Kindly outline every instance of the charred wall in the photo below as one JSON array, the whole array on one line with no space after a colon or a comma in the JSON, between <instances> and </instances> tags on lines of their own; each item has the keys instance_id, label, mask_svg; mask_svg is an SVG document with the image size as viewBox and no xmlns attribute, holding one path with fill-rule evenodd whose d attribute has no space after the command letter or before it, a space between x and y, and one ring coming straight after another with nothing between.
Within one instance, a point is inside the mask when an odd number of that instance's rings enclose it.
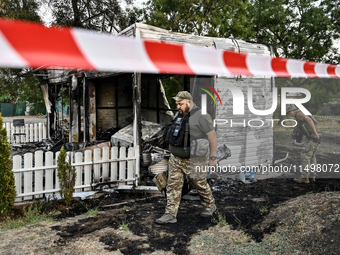
<instances>
[{"instance_id":1,"label":"charred wall","mask_svg":"<svg viewBox=\"0 0 340 255\"><path fill-rule=\"evenodd\" d=\"M132 74L124 74L106 78L98 78L91 80L95 85L96 93L96 123L97 139L108 139L105 136L111 135L120 129L132 123L134 118L133 113L133 93L132 89L133 85L133 78ZM152 75L142 75L141 82L141 115L143 120L164 124L169 122L173 118L166 113L169 109L167 103L163 100L166 100L162 87L157 77Z\"/></svg>"}]
</instances>

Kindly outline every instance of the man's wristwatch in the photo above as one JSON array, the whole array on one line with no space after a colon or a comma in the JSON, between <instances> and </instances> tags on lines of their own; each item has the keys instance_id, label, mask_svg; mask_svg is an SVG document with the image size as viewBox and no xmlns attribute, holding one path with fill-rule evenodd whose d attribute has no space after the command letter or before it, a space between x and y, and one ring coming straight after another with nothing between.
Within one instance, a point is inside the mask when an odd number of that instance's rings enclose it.
<instances>
[{"instance_id":1,"label":"man's wristwatch","mask_svg":"<svg viewBox=\"0 0 340 255\"><path fill-rule=\"evenodd\" d=\"M214 161L218 158L215 156L211 156L208 158Z\"/></svg>"}]
</instances>

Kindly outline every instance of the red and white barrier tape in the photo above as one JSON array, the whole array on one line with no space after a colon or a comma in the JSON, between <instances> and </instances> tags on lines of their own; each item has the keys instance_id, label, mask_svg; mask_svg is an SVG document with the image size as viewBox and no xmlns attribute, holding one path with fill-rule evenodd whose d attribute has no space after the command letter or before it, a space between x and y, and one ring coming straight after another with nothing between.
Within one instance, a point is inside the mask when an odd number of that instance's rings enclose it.
<instances>
[{"instance_id":1,"label":"red and white barrier tape","mask_svg":"<svg viewBox=\"0 0 340 255\"><path fill-rule=\"evenodd\" d=\"M289 77L340 78L340 66L331 65L290 59L274 58L259 55L247 54L195 47L179 44L139 40L134 38L120 37L97 33L92 31L72 28L47 28L42 25L38 24L0 19L0 67L28 67L39 68L64 67L72 69L78 69L104 71L118 71L131 72L136 71L148 73L207 74L232 74Z\"/></svg>"},{"instance_id":2,"label":"red and white barrier tape","mask_svg":"<svg viewBox=\"0 0 340 255\"><path fill-rule=\"evenodd\" d=\"M313 115L313 117L317 117L322 118L336 120L340 120L339 118L335 118L323 116Z\"/></svg>"}]
</instances>

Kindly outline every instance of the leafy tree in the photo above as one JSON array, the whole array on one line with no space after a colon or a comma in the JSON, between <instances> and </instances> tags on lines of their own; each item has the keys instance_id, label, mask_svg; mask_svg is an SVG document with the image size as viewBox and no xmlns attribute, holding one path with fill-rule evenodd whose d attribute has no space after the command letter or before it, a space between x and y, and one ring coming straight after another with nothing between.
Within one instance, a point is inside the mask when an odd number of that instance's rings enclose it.
<instances>
[{"instance_id":1,"label":"leafy tree","mask_svg":"<svg viewBox=\"0 0 340 255\"><path fill-rule=\"evenodd\" d=\"M0 97L1 102L15 103L28 101L30 102L41 103L43 102L43 98L40 86L39 80L35 77L34 77L32 72L28 69L18 69L4 68L0 70L0 90L2 91L2 95Z\"/></svg>"},{"instance_id":2,"label":"leafy tree","mask_svg":"<svg viewBox=\"0 0 340 255\"><path fill-rule=\"evenodd\" d=\"M248 17L248 13L249 4L247 0L214 0L216 1L208 0L149 0L145 5L138 13L142 16L146 23L172 31L198 35L201 36L227 37L244 38L250 38L255 35L250 24L251 19ZM174 110L175 104L171 97L177 94L178 91L183 90L183 75L176 75L172 77L162 80L170 105Z\"/></svg>"},{"instance_id":3,"label":"leafy tree","mask_svg":"<svg viewBox=\"0 0 340 255\"><path fill-rule=\"evenodd\" d=\"M149 0L141 12L147 24L154 25L172 31L200 35L223 37L234 37L240 39L266 43L273 45L274 54L279 57L292 58L311 61L339 64L340 55L334 47L334 39L339 39L340 29L340 11L338 0L230 0L226 1L196 0ZM276 84L278 88L282 86L305 87L311 90L313 94L318 93L323 96L313 98L310 104L320 107L322 103L326 103L332 99L334 94L322 90L327 88L323 83L301 79L297 79L293 81L276 79ZM173 82L163 81L166 91L172 90L167 86L173 86ZM337 81L331 81L326 83L336 87ZM181 81L174 77L178 85ZM317 85L321 86L316 92Z\"/></svg>"},{"instance_id":4,"label":"leafy tree","mask_svg":"<svg viewBox=\"0 0 340 255\"><path fill-rule=\"evenodd\" d=\"M340 35L340 8L339 1L337 0L324 0L320 3L325 7L327 15L330 17L333 31L334 31L333 38L334 40L338 40L338 44L339 43ZM328 63L335 64L340 64L340 57L337 49L333 47L327 55L329 59Z\"/></svg>"},{"instance_id":5,"label":"leafy tree","mask_svg":"<svg viewBox=\"0 0 340 255\"><path fill-rule=\"evenodd\" d=\"M74 192L74 188L76 180L76 172L74 167L72 167L70 160L70 158L68 163L66 160L67 155L66 154L66 150L62 146L57 162L58 167L57 170L57 175L59 179L60 187L61 188L60 192L67 205L69 205L70 204L72 200L72 196Z\"/></svg>"},{"instance_id":6,"label":"leafy tree","mask_svg":"<svg viewBox=\"0 0 340 255\"><path fill-rule=\"evenodd\" d=\"M177 95L176 94L184 89L184 76L182 75L175 75L173 76L167 77L161 80L162 83L165 90L165 93L167 97L167 99L171 108L172 109L176 109L176 102L171 98Z\"/></svg>"},{"instance_id":7,"label":"leafy tree","mask_svg":"<svg viewBox=\"0 0 340 255\"><path fill-rule=\"evenodd\" d=\"M23 69L1 68L0 71L0 88L1 92L0 101L3 102L9 102L13 103L29 101L30 102L41 103L43 99L41 91L39 84L39 80L34 76L30 69ZM6 0L0 0L0 17L5 17L7 18L24 20L38 22L42 22L38 14L38 5L37 1L33 0L18 0L14 1Z\"/></svg>"},{"instance_id":8,"label":"leafy tree","mask_svg":"<svg viewBox=\"0 0 340 255\"><path fill-rule=\"evenodd\" d=\"M38 14L38 2L35 0L1 0L0 3L0 17L4 17L12 19L17 19L31 21L37 22L41 22L41 20Z\"/></svg>"},{"instance_id":9,"label":"leafy tree","mask_svg":"<svg viewBox=\"0 0 340 255\"><path fill-rule=\"evenodd\" d=\"M7 133L6 129L2 127L3 121L0 113L0 185L0 214L4 214L8 212L12 209L16 195L15 186L14 175L12 171L12 167L10 157L10 148L9 144L7 140Z\"/></svg>"},{"instance_id":10,"label":"leafy tree","mask_svg":"<svg viewBox=\"0 0 340 255\"><path fill-rule=\"evenodd\" d=\"M323 105L328 103L334 99L340 97L340 83L339 79L328 79L316 78L312 79L299 78L295 79L294 83L302 87L307 89L311 93L311 97L310 101L304 104L309 111L313 114L316 114L317 112Z\"/></svg>"},{"instance_id":11,"label":"leafy tree","mask_svg":"<svg viewBox=\"0 0 340 255\"><path fill-rule=\"evenodd\" d=\"M329 14L329 18L330 17L335 30L336 30L337 33L336 34L335 39L339 39L340 35L340 8L339 1L337 0L322 0L320 4L324 6L326 9L326 13Z\"/></svg>"},{"instance_id":12,"label":"leafy tree","mask_svg":"<svg viewBox=\"0 0 340 255\"><path fill-rule=\"evenodd\" d=\"M276 56L282 57L337 64L340 58L339 54L334 47L334 39L339 39L340 29L340 10L338 0L229 0L225 1L217 0L149 0L141 11L147 24L158 26L171 31L220 37L232 37L240 39L272 44Z\"/></svg>"},{"instance_id":13,"label":"leafy tree","mask_svg":"<svg viewBox=\"0 0 340 255\"><path fill-rule=\"evenodd\" d=\"M252 6L251 14L252 12L254 30L256 33L254 39L259 42L269 43L273 45L276 56L320 62L331 62L330 56L333 49L333 39L336 34L332 23L331 16L332 10L318 0L251 0Z\"/></svg>"},{"instance_id":14,"label":"leafy tree","mask_svg":"<svg viewBox=\"0 0 340 255\"><path fill-rule=\"evenodd\" d=\"M102 30L102 26L104 22L104 31L111 32L109 31L110 23L109 21L113 21L115 27L121 30L132 24L136 21L135 13L131 6L133 0L125 0L125 1L129 7L124 12L118 0L41 0L50 6L54 20L53 24L58 25L75 27L86 28L99 31ZM90 20L89 19L95 15L99 16Z\"/></svg>"},{"instance_id":15,"label":"leafy tree","mask_svg":"<svg viewBox=\"0 0 340 255\"><path fill-rule=\"evenodd\" d=\"M335 99L340 98L340 83L339 79L319 78L276 78L276 87L301 87L307 89L311 94L311 99L303 105L313 114L317 114L321 107ZM279 105L274 114L275 118L284 119L280 112L281 110ZM300 95L303 97L305 95Z\"/></svg>"},{"instance_id":16,"label":"leafy tree","mask_svg":"<svg viewBox=\"0 0 340 255\"><path fill-rule=\"evenodd\" d=\"M149 0L141 12L143 17L147 24L157 26L168 30L199 35L203 35L223 37L228 37L232 36L236 38L249 38L254 35L248 14L249 3L245 0L214 0L216 1L208 0Z\"/></svg>"}]
</instances>

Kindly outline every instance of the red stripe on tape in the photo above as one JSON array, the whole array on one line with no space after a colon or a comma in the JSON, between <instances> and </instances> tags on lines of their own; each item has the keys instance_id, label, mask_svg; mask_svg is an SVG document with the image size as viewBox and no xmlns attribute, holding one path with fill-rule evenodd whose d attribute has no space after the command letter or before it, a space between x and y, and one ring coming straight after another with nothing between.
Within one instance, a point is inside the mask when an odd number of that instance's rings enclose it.
<instances>
[{"instance_id":1,"label":"red stripe on tape","mask_svg":"<svg viewBox=\"0 0 340 255\"><path fill-rule=\"evenodd\" d=\"M330 77L334 78L338 78L338 76L337 76L335 71L336 67L335 65L329 65L327 68L327 72L330 76Z\"/></svg>"},{"instance_id":2,"label":"red stripe on tape","mask_svg":"<svg viewBox=\"0 0 340 255\"><path fill-rule=\"evenodd\" d=\"M304 70L308 77L313 78L318 78L318 76L315 72L315 67L316 63L310 62L306 62L304 65Z\"/></svg>"},{"instance_id":3,"label":"red stripe on tape","mask_svg":"<svg viewBox=\"0 0 340 255\"><path fill-rule=\"evenodd\" d=\"M291 76L287 70L287 59L277 58L273 58L271 62L272 68L275 73L278 77L291 77Z\"/></svg>"},{"instance_id":4,"label":"red stripe on tape","mask_svg":"<svg viewBox=\"0 0 340 255\"><path fill-rule=\"evenodd\" d=\"M315 117L323 118L336 120L340 120L340 119L336 118L328 117L324 116L312 115Z\"/></svg>"},{"instance_id":5,"label":"red stripe on tape","mask_svg":"<svg viewBox=\"0 0 340 255\"><path fill-rule=\"evenodd\" d=\"M237 75L239 74L252 76L253 75L249 70L246 63L246 59L247 55L246 54L230 52L225 51L224 53L223 51L223 59L226 66L232 75L233 74Z\"/></svg>"},{"instance_id":6,"label":"red stripe on tape","mask_svg":"<svg viewBox=\"0 0 340 255\"><path fill-rule=\"evenodd\" d=\"M94 68L85 58L80 51L75 42L69 28L47 28L39 24L24 22L7 22L3 20L0 23L0 28L3 33L9 42L20 55L29 63L31 67L37 67L44 66L45 68L53 66L60 66L73 68L94 69Z\"/></svg>"},{"instance_id":7,"label":"red stripe on tape","mask_svg":"<svg viewBox=\"0 0 340 255\"><path fill-rule=\"evenodd\" d=\"M183 51L183 45L168 44L160 42L156 42L144 41L145 47L150 58L154 65L158 68L160 73L168 73L191 74L195 74L188 65L185 59Z\"/></svg>"},{"instance_id":8,"label":"red stripe on tape","mask_svg":"<svg viewBox=\"0 0 340 255\"><path fill-rule=\"evenodd\" d=\"M87 70L95 70L90 61L93 56L91 50L78 47L78 40L74 38L74 30L67 28L47 28L39 24L25 22L5 20L0 18L0 30L17 53L32 67L41 67L45 68L54 67L79 68ZM186 61L186 50L188 46L177 44L163 43L151 41L143 41L144 45L144 49L134 46L136 51L140 51L141 55L148 54L150 60L153 62L154 66L143 69L146 72L155 72L154 65L160 73L196 74L205 74L204 69L210 64L200 63L197 73L192 70L191 66L195 65ZM223 60L226 67L232 74L236 75L240 74L245 75L260 75L272 73L268 65L268 57L258 56L259 64L254 66L254 58L248 58L248 54L223 51ZM312 62L294 61L289 61L289 59L277 58L272 58L271 63L272 69L278 77L291 77L290 71L295 76L304 78L306 73L308 77L318 77L315 68L316 63ZM18 65L18 61L14 52L5 52L6 60L1 62L1 68L5 65ZM115 61L121 64L120 71L124 70L131 71L131 65L126 59L126 55L115 57ZM328 65L327 70L328 76L334 78L340 78L336 73L338 66L332 65ZM91 41L86 45L90 47L102 47L96 38L96 40ZM7 42L0 41L0 45L3 45L0 51L8 51ZM117 71L116 66L104 65L107 71ZM319 76L324 76L324 65L317 69L320 70ZM138 60L142 66L147 61L143 58ZM196 59L200 59L201 54L198 49ZM90 31L83 33L88 33L88 38L92 39ZM109 51L111 48L111 44L104 48ZM206 53L201 52L204 60ZM116 42L112 36L112 45ZM22 67L26 67L26 63L21 63ZM96 37L102 35L95 34ZM301 70L302 64L304 71ZM191 60L189 55L188 60Z\"/></svg>"}]
</instances>

